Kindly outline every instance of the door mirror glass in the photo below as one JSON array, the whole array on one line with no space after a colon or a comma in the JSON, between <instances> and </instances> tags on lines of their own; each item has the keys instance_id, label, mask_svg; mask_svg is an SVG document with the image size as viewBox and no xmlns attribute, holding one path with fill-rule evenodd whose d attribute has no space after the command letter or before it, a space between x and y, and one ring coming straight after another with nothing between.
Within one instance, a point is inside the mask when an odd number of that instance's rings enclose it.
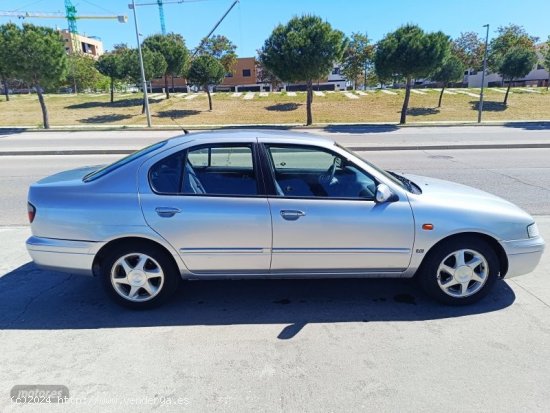
<instances>
[{"instance_id":1,"label":"door mirror glass","mask_svg":"<svg viewBox=\"0 0 550 413\"><path fill-rule=\"evenodd\" d=\"M377 186L376 193L376 202L378 203L393 202L397 200L397 197L386 184L380 184Z\"/></svg>"}]
</instances>

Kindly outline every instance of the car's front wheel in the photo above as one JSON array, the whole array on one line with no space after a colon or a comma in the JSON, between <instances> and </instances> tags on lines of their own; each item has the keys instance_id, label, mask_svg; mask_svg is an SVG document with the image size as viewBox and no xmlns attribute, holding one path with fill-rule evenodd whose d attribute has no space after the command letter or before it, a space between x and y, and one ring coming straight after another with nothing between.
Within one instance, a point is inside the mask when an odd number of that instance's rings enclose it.
<instances>
[{"instance_id":1,"label":"car's front wheel","mask_svg":"<svg viewBox=\"0 0 550 413\"><path fill-rule=\"evenodd\" d=\"M101 267L101 274L104 286L111 297L120 304L133 309L141 309L154 307L166 301L177 289L180 279L178 270L171 256L161 248L153 245L133 243L129 245L123 245L116 247L106 255Z\"/></svg>"},{"instance_id":2,"label":"car's front wheel","mask_svg":"<svg viewBox=\"0 0 550 413\"><path fill-rule=\"evenodd\" d=\"M439 301L447 304L456 305L471 304L484 297L493 286L498 277L500 267L498 257L490 245L480 239L474 238L459 238L442 243L428 254L419 274L421 285L428 294Z\"/></svg>"}]
</instances>

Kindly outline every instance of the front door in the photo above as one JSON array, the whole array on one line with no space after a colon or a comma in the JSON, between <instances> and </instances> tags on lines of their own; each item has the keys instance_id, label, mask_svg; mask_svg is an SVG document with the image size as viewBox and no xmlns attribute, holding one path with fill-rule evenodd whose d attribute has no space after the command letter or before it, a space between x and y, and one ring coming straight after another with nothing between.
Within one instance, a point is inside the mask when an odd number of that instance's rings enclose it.
<instances>
[{"instance_id":1,"label":"front door","mask_svg":"<svg viewBox=\"0 0 550 413\"><path fill-rule=\"evenodd\" d=\"M255 159L255 150L252 144L215 144L196 147L167 156L151 166L148 176L152 191L140 194L143 212L147 223L178 251L188 269L195 274L263 274L269 272L271 253L271 216L266 196L261 194Z\"/></svg>"},{"instance_id":2,"label":"front door","mask_svg":"<svg viewBox=\"0 0 550 413\"><path fill-rule=\"evenodd\" d=\"M374 200L377 183L374 178L349 161L327 149L307 146L265 144L267 160L271 165L277 195L269 198L273 223L272 273L335 273L402 272L409 266L414 238L414 229L412 212L406 197L396 202L377 204Z\"/></svg>"}]
</instances>

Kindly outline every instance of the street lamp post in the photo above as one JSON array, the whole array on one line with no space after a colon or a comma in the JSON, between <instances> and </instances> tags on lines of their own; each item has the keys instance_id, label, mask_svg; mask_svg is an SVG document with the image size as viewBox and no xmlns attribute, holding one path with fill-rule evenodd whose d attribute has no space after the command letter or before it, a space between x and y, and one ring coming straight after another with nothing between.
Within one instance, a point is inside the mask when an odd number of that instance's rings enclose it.
<instances>
[{"instance_id":1,"label":"street lamp post","mask_svg":"<svg viewBox=\"0 0 550 413\"><path fill-rule=\"evenodd\" d=\"M141 73L143 94L148 127L151 127L151 117L149 107L147 88L144 67L142 51L141 44L139 36L138 23L136 11L136 7L135 0L132 0L132 4L129 4L128 7L133 10L134 21L135 25L136 37L138 48L139 60Z\"/></svg>"},{"instance_id":2,"label":"street lamp post","mask_svg":"<svg viewBox=\"0 0 550 413\"><path fill-rule=\"evenodd\" d=\"M487 24L482 27L486 27L486 31L485 48L483 62L483 68L481 86L480 99L478 111L478 123L481 123L482 113L483 108L484 90L484 82L487 64L488 43L489 29L489 24Z\"/></svg>"}]
</instances>

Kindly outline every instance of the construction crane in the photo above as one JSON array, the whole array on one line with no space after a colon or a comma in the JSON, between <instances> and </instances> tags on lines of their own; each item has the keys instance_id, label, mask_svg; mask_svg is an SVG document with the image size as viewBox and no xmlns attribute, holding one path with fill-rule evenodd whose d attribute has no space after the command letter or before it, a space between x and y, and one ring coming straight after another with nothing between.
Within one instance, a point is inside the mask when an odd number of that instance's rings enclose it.
<instances>
[{"instance_id":1,"label":"construction crane","mask_svg":"<svg viewBox=\"0 0 550 413\"><path fill-rule=\"evenodd\" d=\"M15 17L20 19L33 18L43 18L50 19L65 18L68 23L68 31L69 31L74 52L79 49L78 46L76 36L78 33L76 22L77 20L90 19L96 19L117 20L121 23L127 23L128 17L124 15L77 15L76 9L70 0L65 0L65 14L58 12L49 13L45 12L9 11L0 11L0 16Z\"/></svg>"},{"instance_id":2,"label":"construction crane","mask_svg":"<svg viewBox=\"0 0 550 413\"><path fill-rule=\"evenodd\" d=\"M75 7L70 0L65 0L65 14L58 12L48 13L50 12L36 12L14 11L0 11L0 16L11 17L15 17L19 19L34 18L43 18L50 19L65 18L68 23L68 29L71 40L73 53L77 53L80 48L78 46L78 41L76 37L78 33L76 22L76 20L91 19L97 19L118 20L119 23L127 23L128 17L124 15L78 15ZM75 94L76 92L76 83L75 85Z\"/></svg>"},{"instance_id":3,"label":"construction crane","mask_svg":"<svg viewBox=\"0 0 550 413\"><path fill-rule=\"evenodd\" d=\"M67 15L61 12L24 12L20 11L16 12L10 11L0 11L0 16L10 17L14 17L19 19L34 18L40 18L53 19L62 18L66 19ZM74 17L76 20L91 19L100 19L117 20L121 23L126 23L129 17L121 15L120 16L106 15L78 15Z\"/></svg>"},{"instance_id":4,"label":"construction crane","mask_svg":"<svg viewBox=\"0 0 550 413\"><path fill-rule=\"evenodd\" d=\"M231 11L238 2L239 4L239 0L235 0L224 14L218 21L207 35L202 40L195 50L192 56L196 56L197 53L201 51L203 47L206 42L218 27L225 18Z\"/></svg>"}]
</instances>

